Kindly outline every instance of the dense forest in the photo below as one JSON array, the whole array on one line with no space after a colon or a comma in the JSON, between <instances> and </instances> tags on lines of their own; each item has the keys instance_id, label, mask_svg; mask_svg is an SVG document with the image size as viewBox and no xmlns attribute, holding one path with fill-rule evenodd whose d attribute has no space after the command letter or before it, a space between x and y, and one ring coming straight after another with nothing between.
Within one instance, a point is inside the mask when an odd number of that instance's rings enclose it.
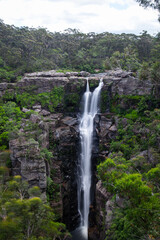
<instances>
[{"instance_id":1,"label":"dense forest","mask_svg":"<svg viewBox=\"0 0 160 240\"><path fill-rule=\"evenodd\" d=\"M82 33L75 29L68 29L62 33L58 32L53 33L44 28L39 28L37 29L25 27L18 27L7 25L1 19L0 24L0 79L1 83L5 79L9 82L13 82L17 80L26 72L43 71L41 70L55 69L59 70L64 69L82 71L88 71L92 73L96 71L103 71L106 69L121 68L129 71L133 71L139 74L141 79L145 78L149 75L154 75L155 80L158 78L160 70L160 65L159 61L160 55L160 37L159 33L155 36L151 36L145 30L138 36L131 34L114 34L106 32L99 34L93 32L86 34Z\"/></svg>"},{"instance_id":2,"label":"dense forest","mask_svg":"<svg viewBox=\"0 0 160 240\"><path fill-rule=\"evenodd\" d=\"M111 140L109 144L109 154L104 162L99 162L97 169L98 179L102 181L103 187L111 194L113 202L119 197L123 200L121 206L114 207L114 218L110 228L106 233L106 239L125 240L159 240L159 228L160 224L159 211L160 206L159 195L160 186L159 182L160 178L160 103L158 93L160 81L160 33L153 37L144 30L140 35L122 33L116 34L106 32L99 34L93 32L86 34L82 33L75 29L68 29L62 33L57 31L53 33L44 28L17 27L6 24L0 19L0 83L14 83L19 81L25 73L55 69L59 72L74 71L87 71L91 73L103 72L107 70L122 69L129 72L140 81L151 80L155 90L151 96L115 96L110 102L110 114L118 126L116 138ZM22 181L20 176L11 176L11 163L9 145L9 140L22 128L23 120L29 121L31 115L35 113L33 109L25 112L21 109L25 107L29 108L35 104L39 104L52 113L56 113L56 108L64 96L63 88L58 87L49 92L34 94L31 88L29 93L22 93L17 91L15 97L8 93L0 97L0 240L37 240L70 239L70 235L67 231L65 225L58 222L60 219L55 215L54 210L49 204L49 199L53 194L54 182L50 178L47 186L48 202L44 202L40 197L40 189L36 186L31 188L26 181ZM43 149L42 156L49 162L54 157L49 149ZM26 132L40 131L32 123L26 127ZM76 105L78 101L74 92L72 102ZM104 146L99 146L100 151L105 151ZM102 92L102 98L108 98ZM149 153L150 161L146 160Z\"/></svg>"},{"instance_id":3,"label":"dense forest","mask_svg":"<svg viewBox=\"0 0 160 240\"><path fill-rule=\"evenodd\" d=\"M159 150L160 122L160 109L159 111L160 102L159 98L155 100L154 96L116 96L112 103L112 113L116 114L118 125L118 133L115 139L110 142L110 153L108 157L97 166L99 180L101 180L104 188L112 195L112 204L114 204L113 213L113 221L110 227L106 232L106 239L123 240L133 240L137 239L146 240L159 239L160 231L160 223L159 219L160 213L160 204L159 193L160 187L159 183L160 177L160 154Z\"/></svg>"}]
</instances>

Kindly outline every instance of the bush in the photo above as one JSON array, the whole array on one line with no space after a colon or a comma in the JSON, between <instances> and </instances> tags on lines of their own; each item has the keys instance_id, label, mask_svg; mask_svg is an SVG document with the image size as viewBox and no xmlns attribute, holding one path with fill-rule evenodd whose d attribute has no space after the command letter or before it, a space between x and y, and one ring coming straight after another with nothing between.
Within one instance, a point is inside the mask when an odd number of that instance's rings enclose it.
<instances>
[{"instance_id":1,"label":"bush","mask_svg":"<svg viewBox=\"0 0 160 240\"><path fill-rule=\"evenodd\" d=\"M153 65L152 63L151 76L151 80L154 82L152 83L159 84L160 84L160 62L159 61L155 62Z\"/></svg>"}]
</instances>

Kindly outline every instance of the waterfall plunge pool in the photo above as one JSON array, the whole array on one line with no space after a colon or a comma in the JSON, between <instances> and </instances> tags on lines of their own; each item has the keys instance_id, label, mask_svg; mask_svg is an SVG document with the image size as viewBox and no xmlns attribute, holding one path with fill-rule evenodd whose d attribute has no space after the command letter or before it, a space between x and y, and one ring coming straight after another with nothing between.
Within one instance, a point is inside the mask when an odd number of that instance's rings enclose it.
<instances>
[{"instance_id":1,"label":"waterfall plunge pool","mask_svg":"<svg viewBox=\"0 0 160 240\"><path fill-rule=\"evenodd\" d=\"M72 239L73 240L88 240L88 231L87 227L81 226L83 227L80 227L76 228L72 233L71 231Z\"/></svg>"}]
</instances>

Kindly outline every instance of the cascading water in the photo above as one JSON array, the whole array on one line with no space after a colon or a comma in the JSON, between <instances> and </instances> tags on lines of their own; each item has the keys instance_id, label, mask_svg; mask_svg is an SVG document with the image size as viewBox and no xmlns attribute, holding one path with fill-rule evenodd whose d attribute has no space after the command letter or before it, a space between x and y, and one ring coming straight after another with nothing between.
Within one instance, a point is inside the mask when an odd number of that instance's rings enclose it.
<instances>
[{"instance_id":1,"label":"cascading water","mask_svg":"<svg viewBox=\"0 0 160 240\"><path fill-rule=\"evenodd\" d=\"M78 231L81 236L79 239L83 239L87 240L88 238L88 221L90 202L90 198L91 178L92 174L91 173L91 160L92 146L92 142L94 127L94 119L98 111L98 102L101 89L103 85L102 78L99 83L99 86L95 89L93 93L91 92L90 92L88 80L87 81L86 91L83 96L84 100L84 108L82 116L80 120L79 131L80 131L81 151L79 164L78 175L78 209L80 216L80 226Z\"/></svg>"}]
</instances>

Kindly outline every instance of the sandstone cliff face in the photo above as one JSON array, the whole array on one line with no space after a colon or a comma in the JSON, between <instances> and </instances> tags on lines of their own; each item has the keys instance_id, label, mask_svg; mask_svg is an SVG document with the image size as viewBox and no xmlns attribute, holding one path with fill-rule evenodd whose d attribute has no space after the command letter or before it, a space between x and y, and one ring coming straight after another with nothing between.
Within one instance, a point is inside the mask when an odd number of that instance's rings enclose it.
<instances>
[{"instance_id":1,"label":"sandstone cliff face","mask_svg":"<svg viewBox=\"0 0 160 240\"><path fill-rule=\"evenodd\" d=\"M109 71L103 74L91 75L85 72L77 73L58 73L54 71L26 74L22 80L14 84L0 83L0 96L3 97L6 93L16 97L17 91L20 93L32 91L33 95L45 92L49 92L56 87L63 87L64 91L64 97L59 108L56 109L56 113L51 113L37 102L32 108L37 114L32 114L28 120L24 120L18 134L10 139L10 145L13 175L19 174L24 179L28 181L31 186L39 186L42 192L42 198L46 200L47 180L49 177L57 185L52 193L52 197L51 204L59 216L66 224L69 230L73 230L78 225L79 217L77 209L77 185L76 181L79 140L78 121L81 97L85 90L86 78L89 79L91 89L98 85L99 79L103 77L104 86L102 90L101 105L103 109L103 113L98 115L95 120L95 126L93 155L92 159L93 163L93 177L92 181L94 186L92 190L92 202L93 214L90 228L94 228L96 223L100 227L105 222L106 226L109 226L111 220L112 204L109 193L104 190L100 182L96 183L96 179L95 172L98 159L104 160L109 153L110 144L111 140L115 138L117 134L116 118L109 113L110 104L109 103L116 94L121 95L150 95L153 87L150 81L146 81L142 82L133 77L131 73L120 71ZM42 149L48 149L53 155L49 163L42 153ZM100 232L100 239L104 239L104 230ZM94 235L98 233L93 234L94 230L89 232L92 240ZM35 127L29 128L30 124ZM95 206L96 208L97 215L95 215ZM29 111L24 108L23 111Z\"/></svg>"},{"instance_id":2,"label":"sandstone cliff face","mask_svg":"<svg viewBox=\"0 0 160 240\"><path fill-rule=\"evenodd\" d=\"M69 91L74 92L80 88L84 88L86 81L87 77L92 86L97 85L97 82L102 76L104 84L104 89L109 86L111 87L111 91L113 95L117 94L122 95L133 95L135 94L140 95L151 94L153 86L149 80L145 81L141 81L138 79L132 76L132 73L125 72L120 70L114 71L108 71L102 74L90 74L86 72L82 72L78 73L79 72L58 73L54 70L51 71L25 74L25 76L19 82L15 83L0 83L0 96L3 96L7 91L11 94L16 94L16 91L22 92L26 92L32 89L32 92L38 94L38 93L47 92L51 91L55 86L60 86L64 87L66 93L69 89Z\"/></svg>"},{"instance_id":3,"label":"sandstone cliff face","mask_svg":"<svg viewBox=\"0 0 160 240\"><path fill-rule=\"evenodd\" d=\"M47 180L49 177L54 182L55 188L53 190L50 203L58 217L64 221L70 230L74 229L78 221L76 193L76 171L77 157L78 135L77 126L78 122L76 118L62 116L64 114L50 114L46 116L41 116L40 113L47 113L42 109L41 112L37 115L32 114L29 120L25 120L18 134L10 142L12 169L13 175L21 175L23 179L28 181L31 186L39 186L41 190L43 199L46 200L46 191L48 191ZM47 149L54 154L53 155L49 162L42 153L43 149ZM27 126L32 123L30 131L26 130ZM36 130L32 129L33 125Z\"/></svg>"}]
</instances>

